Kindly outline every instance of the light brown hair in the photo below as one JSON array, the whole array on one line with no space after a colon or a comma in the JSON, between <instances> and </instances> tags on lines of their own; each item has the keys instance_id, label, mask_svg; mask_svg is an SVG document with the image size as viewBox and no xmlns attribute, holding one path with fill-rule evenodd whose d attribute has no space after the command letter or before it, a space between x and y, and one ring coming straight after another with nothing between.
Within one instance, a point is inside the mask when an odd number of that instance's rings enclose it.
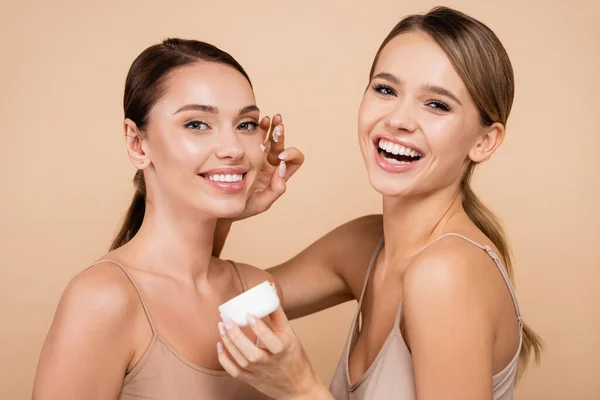
<instances>
[{"instance_id":1,"label":"light brown hair","mask_svg":"<svg viewBox=\"0 0 600 400\"><path fill-rule=\"evenodd\" d=\"M426 33L442 48L465 84L479 111L481 123L486 127L497 121L505 126L512 107L514 92L514 78L512 66L506 50L492 30L479 21L465 14L447 7L436 7L424 15L416 14L405 17L396 25L384 40L376 54L371 69L369 79L373 76L378 59L383 48L394 38L403 33L416 31ZM494 244L502 255L509 277L514 281L512 258L507 239L501 224L498 219L475 194L469 184L477 163L471 161L461 181L460 188L463 206L468 216L476 225ZM522 374L531 356L538 362L541 356L542 342L540 338L531 328L524 324L523 333L523 344L519 358L519 375Z\"/></svg>"}]
</instances>

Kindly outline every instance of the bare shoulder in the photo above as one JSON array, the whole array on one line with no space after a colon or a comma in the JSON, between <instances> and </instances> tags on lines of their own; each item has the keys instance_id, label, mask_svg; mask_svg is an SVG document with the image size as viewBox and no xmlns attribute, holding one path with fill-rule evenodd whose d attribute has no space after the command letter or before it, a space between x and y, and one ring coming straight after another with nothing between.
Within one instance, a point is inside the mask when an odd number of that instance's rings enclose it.
<instances>
[{"instance_id":1,"label":"bare shoulder","mask_svg":"<svg viewBox=\"0 0 600 400\"><path fill-rule=\"evenodd\" d=\"M282 306L284 302L283 292L280 284L275 277L271 273L256 267L252 266L248 264L241 263L237 263L242 278L246 282L247 290L262 283L266 281L272 282L275 286Z\"/></svg>"},{"instance_id":2,"label":"bare shoulder","mask_svg":"<svg viewBox=\"0 0 600 400\"><path fill-rule=\"evenodd\" d=\"M242 263L237 263L240 273L245 282L248 289L258 285L265 281L269 281L275 284L277 289L281 298L281 289L279 283L273 275L269 272L257 267L248 264Z\"/></svg>"},{"instance_id":3,"label":"bare shoulder","mask_svg":"<svg viewBox=\"0 0 600 400\"><path fill-rule=\"evenodd\" d=\"M40 356L34 387L34 398L62 398L66 392L78 398L115 398L118 394L129 364L134 354L135 315L140 316L141 305L134 288L125 275L118 267L107 263L101 263L78 274L68 284L62 295Z\"/></svg>"},{"instance_id":4,"label":"bare shoulder","mask_svg":"<svg viewBox=\"0 0 600 400\"><path fill-rule=\"evenodd\" d=\"M131 316L139 310L140 300L132 284L122 270L112 263L104 262L87 269L78 274L70 281L62 295L57 312L57 317L66 317L81 324L92 323L96 324L100 322L121 325L131 320Z\"/></svg>"},{"instance_id":5,"label":"bare shoulder","mask_svg":"<svg viewBox=\"0 0 600 400\"><path fill-rule=\"evenodd\" d=\"M455 310L466 302L474 301L483 312L489 311L494 303L494 298L489 294L497 282L498 274L497 269L492 259L480 248L460 238L450 236L431 245L418 255L408 266L403 279L403 294L407 307L420 309L424 307L451 307Z\"/></svg>"}]
</instances>

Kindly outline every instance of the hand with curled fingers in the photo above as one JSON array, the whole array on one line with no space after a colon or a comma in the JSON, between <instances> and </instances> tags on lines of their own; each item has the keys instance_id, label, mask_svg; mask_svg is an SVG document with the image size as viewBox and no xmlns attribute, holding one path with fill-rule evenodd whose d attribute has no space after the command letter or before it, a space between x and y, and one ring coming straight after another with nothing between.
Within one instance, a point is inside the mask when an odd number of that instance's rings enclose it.
<instances>
[{"instance_id":1,"label":"hand with curled fingers","mask_svg":"<svg viewBox=\"0 0 600 400\"><path fill-rule=\"evenodd\" d=\"M213 248L213 256L219 257L224 245L233 222L245 219L261 213L267 211L271 206L286 190L286 183L293 174L300 168L304 161L304 154L297 149L292 147L286 149L284 145L285 133L281 115L277 114L273 117L272 124L269 117L262 118L258 127L266 134L266 141L260 146L266 154L266 158L262 168L259 172L243 212L235 218L229 218L219 219L216 227Z\"/></svg>"},{"instance_id":2,"label":"hand with curled fingers","mask_svg":"<svg viewBox=\"0 0 600 400\"><path fill-rule=\"evenodd\" d=\"M266 140L261 146L266 155L266 160L263 167L259 173L252 192L248 198L244 212L234 220L241 220L261 213L269 209L272 204L285 192L287 180L300 168L304 161L304 154L294 147L285 148L284 144L285 136L284 127L281 115L278 114L273 117L272 124L269 117L265 117L260 121L259 128L269 135Z\"/></svg>"},{"instance_id":3,"label":"hand with curled fingers","mask_svg":"<svg viewBox=\"0 0 600 400\"><path fill-rule=\"evenodd\" d=\"M281 306L267 318L269 318L273 328L271 329L261 320L252 316L248 316L249 325L261 343L260 347L247 337L233 321L226 319L218 325L222 341L217 344L218 356L221 365L231 376L246 382L265 394L275 399L315 399L326 399L330 400L334 398L316 375L301 344L292 329Z\"/></svg>"}]
</instances>

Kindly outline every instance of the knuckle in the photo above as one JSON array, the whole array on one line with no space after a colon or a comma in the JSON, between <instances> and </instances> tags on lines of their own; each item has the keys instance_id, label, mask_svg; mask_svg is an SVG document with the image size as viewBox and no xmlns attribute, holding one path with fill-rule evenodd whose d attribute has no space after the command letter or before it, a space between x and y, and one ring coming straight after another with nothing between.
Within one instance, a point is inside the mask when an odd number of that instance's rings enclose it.
<instances>
[{"instance_id":1,"label":"knuckle","mask_svg":"<svg viewBox=\"0 0 600 400\"><path fill-rule=\"evenodd\" d=\"M273 346L273 352L274 354L278 354L282 353L285 349L285 347L280 343L278 343Z\"/></svg>"},{"instance_id":2,"label":"knuckle","mask_svg":"<svg viewBox=\"0 0 600 400\"><path fill-rule=\"evenodd\" d=\"M255 364L259 363L261 360L261 356L258 354L252 354L249 358L250 363Z\"/></svg>"}]
</instances>

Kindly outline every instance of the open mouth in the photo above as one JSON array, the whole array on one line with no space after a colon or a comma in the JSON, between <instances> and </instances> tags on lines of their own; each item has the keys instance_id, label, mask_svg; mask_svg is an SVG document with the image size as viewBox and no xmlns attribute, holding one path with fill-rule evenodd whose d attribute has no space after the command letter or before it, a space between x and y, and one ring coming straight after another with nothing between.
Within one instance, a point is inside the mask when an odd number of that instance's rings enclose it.
<instances>
[{"instance_id":1,"label":"open mouth","mask_svg":"<svg viewBox=\"0 0 600 400\"><path fill-rule=\"evenodd\" d=\"M375 141L376 150L383 159L391 164L400 165L407 165L420 160L424 156L420 152L397 143L394 143L383 138L380 138L376 143Z\"/></svg>"}]
</instances>

